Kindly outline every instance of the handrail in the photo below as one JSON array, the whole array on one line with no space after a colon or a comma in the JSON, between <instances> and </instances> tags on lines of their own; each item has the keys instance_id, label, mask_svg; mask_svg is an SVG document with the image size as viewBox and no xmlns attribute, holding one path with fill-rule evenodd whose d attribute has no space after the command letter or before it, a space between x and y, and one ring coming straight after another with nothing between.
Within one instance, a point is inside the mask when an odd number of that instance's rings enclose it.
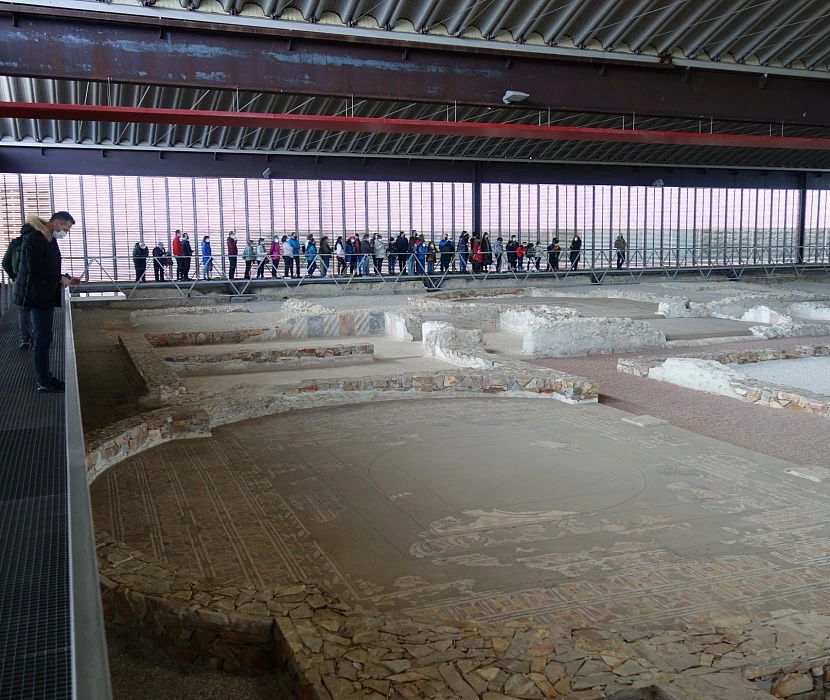
<instances>
[{"instance_id":1,"label":"handrail","mask_svg":"<svg viewBox=\"0 0 830 700\"><path fill-rule=\"evenodd\" d=\"M78 387L76 356L69 289L64 291L65 366L66 451L70 588L71 655L72 667L72 697L78 700L112 700L110 676L100 591L92 515L90 502L85 450Z\"/></svg>"}]
</instances>

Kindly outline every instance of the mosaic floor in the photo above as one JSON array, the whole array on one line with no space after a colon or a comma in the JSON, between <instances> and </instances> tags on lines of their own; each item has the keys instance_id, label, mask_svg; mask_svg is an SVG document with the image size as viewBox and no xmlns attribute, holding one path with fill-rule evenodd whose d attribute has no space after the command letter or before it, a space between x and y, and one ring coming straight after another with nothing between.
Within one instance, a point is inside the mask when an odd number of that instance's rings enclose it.
<instances>
[{"instance_id":1,"label":"mosaic floor","mask_svg":"<svg viewBox=\"0 0 830 700\"><path fill-rule=\"evenodd\" d=\"M393 402L291 413L219 428L211 439L175 442L136 456L107 472L92 484L95 525L127 543L194 573L261 587L301 580L315 580L357 608L391 610L447 619L518 620L596 625L620 621L689 621L721 612L830 607L830 484L816 484L785 474L787 463L662 424L640 427L625 421L631 415L603 405L572 406L546 400L478 398Z\"/></svg>"}]
</instances>

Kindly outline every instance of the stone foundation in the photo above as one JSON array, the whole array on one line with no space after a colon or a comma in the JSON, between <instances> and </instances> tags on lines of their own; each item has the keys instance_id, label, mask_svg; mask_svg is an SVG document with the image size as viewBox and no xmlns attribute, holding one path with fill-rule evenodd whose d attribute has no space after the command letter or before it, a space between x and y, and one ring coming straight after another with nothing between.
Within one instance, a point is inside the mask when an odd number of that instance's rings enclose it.
<instances>
[{"instance_id":1,"label":"stone foundation","mask_svg":"<svg viewBox=\"0 0 830 700\"><path fill-rule=\"evenodd\" d=\"M118 338L119 343L144 383L147 392L139 401L139 405L148 408L167 402L178 396L185 393L186 389L177 374L171 371L146 339L140 336L132 334L120 334Z\"/></svg>"},{"instance_id":2,"label":"stone foundation","mask_svg":"<svg viewBox=\"0 0 830 700\"><path fill-rule=\"evenodd\" d=\"M349 345L324 345L299 348L281 348L265 350L251 350L220 353L195 353L183 355L170 355L163 359L173 371L191 374L248 371L265 371L297 366L329 365L341 362L372 362L374 358L374 345L365 343Z\"/></svg>"},{"instance_id":3,"label":"stone foundation","mask_svg":"<svg viewBox=\"0 0 830 700\"><path fill-rule=\"evenodd\" d=\"M480 330L460 330L447 323L432 321L423 323L423 344L425 356L435 357L460 367L481 368L491 368L497 365L494 361L485 357L486 353L483 335Z\"/></svg>"},{"instance_id":4,"label":"stone foundation","mask_svg":"<svg viewBox=\"0 0 830 700\"><path fill-rule=\"evenodd\" d=\"M648 322L622 318L583 318L571 309L562 308L553 310L539 309L507 310L500 315L500 328L523 335L523 352L536 357L564 357L597 354L621 353L645 349L666 347L666 338L664 332L655 330Z\"/></svg>"},{"instance_id":5,"label":"stone foundation","mask_svg":"<svg viewBox=\"0 0 830 700\"><path fill-rule=\"evenodd\" d=\"M295 316L280 320L274 327L208 331L188 331L167 333L157 332L147 334L147 340L155 347L225 344L236 344L248 342L289 340L311 338L355 337L384 334L386 330L386 314L382 311L367 311Z\"/></svg>"},{"instance_id":6,"label":"stone foundation","mask_svg":"<svg viewBox=\"0 0 830 700\"><path fill-rule=\"evenodd\" d=\"M276 589L250 589L230 582L194 581L190 576L98 533L98 554L105 619L139 646L184 663L199 663L232 672L250 674L277 673L287 697L327 700L342 698L459 698L493 700L508 698L569 698L573 700L650 698L759 700L770 697L823 700L830 681L830 616L782 611L753 620L739 615L706 623L657 629L646 625L614 629L544 627L521 623L431 623L387 615L358 613L312 584L300 583Z\"/></svg>"},{"instance_id":7,"label":"stone foundation","mask_svg":"<svg viewBox=\"0 0 830 700\"><path fill-rule=\"evenodd\" d=\"M830 398L811 395L789 387L770 385L731 371L726 365L830 355L830 346L824 345L797 346L791 352L766 349L733 351L721 353L705 353L696 355L691 358L641 357L619 359L616 370L642 377L662 378L666 372L654 372L665 367L667 360L680 360L687 359L711 363L719 377L718 390L705 388L690 381L679 385L712 392L769 407L803 411L830 417ZM666 380L676 384L680 383L676 378Z\"/></svg>"}]
</instances>

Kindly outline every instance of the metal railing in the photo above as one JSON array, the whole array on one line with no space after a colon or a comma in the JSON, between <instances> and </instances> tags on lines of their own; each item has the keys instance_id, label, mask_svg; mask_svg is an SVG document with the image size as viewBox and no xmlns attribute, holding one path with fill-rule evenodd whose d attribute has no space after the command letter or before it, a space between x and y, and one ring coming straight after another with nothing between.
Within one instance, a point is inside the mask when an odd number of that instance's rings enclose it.
<instances>
[{"instance_id":1,"label":"metal railing","mask_svg":"<svg viewBox=\"0 0 830 700\"><path fill-rule=\"evenodd\" d=\"M87 476L87 469L77 376L76 353L72 321L70 296L67 289L64 294L65 370L66 395L65 399L68 536L70 585L71 660L73 697L79 700L110 700L112 696L107 649L102 609L93 524Z\"/></svg>"},{"instance_id":2,"label":"metal railing","mask_svg":"<svg viewBox=\"0 0 830 700\"><path fill-rule=\"evenodd\" d=\"M304 254L296 255L289 275L284 256L255 261L248 276L244 275L245 263L239 259L234 277L230 279L228 260L215 259L210 281L202 279L202 264L198 257L193 258L190 279L176 279L173 266L163 266L164 281L154 282L152 257L144 273L127 280L113 277L103 259L85 258L82 272L77 265L80 259L66 258L74 272L89 282L76 291L116 291L130 299L141 287L169 289L177 296L185 298L196 288L224 287L234 296L249 294L264 283L268 286L281 285L290 293L310 284L331 284L343 290L356 281L387 285L419 280L428 288L438 288L448 279L463 277L475 283L498 279L526 282L532 276L548 277L555 281L576 277L589 278L592 283L601 283L609 273L636 282L645 274L674 279L679 273L693 273L707 280L715 271L737 280L748 270L755 270L768 278L784 270L799 276L808 270L828 271L830 267L830 252L809 262L799 262L798 250L792 246L744 246L733 249L702 250L698 247L675 248L670 251L627 248L620 257L614 248L573 250L566 247L557 252L544 250L537 256L520 258L513 252L487 253L477 262L469 252L436 253L433 261L427 261L426 256L412 252L388 254L382 258L353 254L310 257ZM132 256L123 257L132 263Z\"/></svg>"}]
</instances>

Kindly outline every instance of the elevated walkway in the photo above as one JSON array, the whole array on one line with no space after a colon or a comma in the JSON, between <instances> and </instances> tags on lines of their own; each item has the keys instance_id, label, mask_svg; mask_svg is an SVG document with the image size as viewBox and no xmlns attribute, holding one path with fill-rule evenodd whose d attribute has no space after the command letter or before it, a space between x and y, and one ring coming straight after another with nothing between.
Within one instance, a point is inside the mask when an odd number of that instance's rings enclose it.
<instances>
[{"instance_id":1,"label":"elevated walkway","mask_svg":"<svg viewBox=\"0 0 830 700\"><path fill-rule=\"evenodd\" d=\"M8 289L4 285L0 325L0 403L0 533L0 699L110 699L109 678L92 531L79 405L70 309L56 310L54 336L50 361L55 375L66 378L67 394L37 394L31 352L18 349L17 307L5 305Z\"/></svg>"}]
</instances>

